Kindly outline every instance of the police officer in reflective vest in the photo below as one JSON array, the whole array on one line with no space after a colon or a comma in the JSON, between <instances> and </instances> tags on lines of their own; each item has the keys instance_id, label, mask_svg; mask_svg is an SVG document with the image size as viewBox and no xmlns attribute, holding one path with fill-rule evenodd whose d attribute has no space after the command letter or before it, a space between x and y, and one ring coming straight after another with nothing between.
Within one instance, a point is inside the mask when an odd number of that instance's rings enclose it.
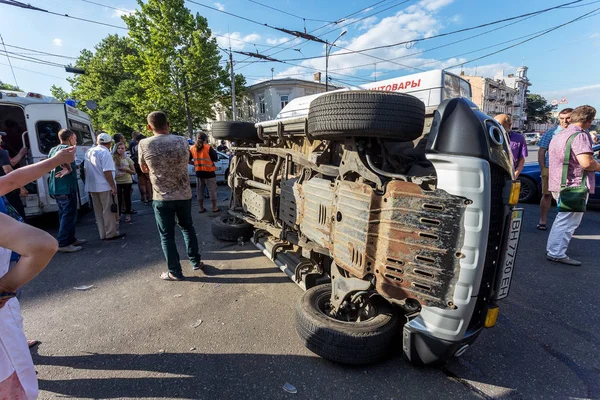
<instances>
[{"instance_id":1,"label":"police officer in reflective vest","mask_svg":"<svg viewBox=\"0 0 600 400\"><path fill-rule=\"evenodd\" d=\"M218 154L208 143L208 138L205 133L199 132L196 139L196 143L190 147L191 157L191 163L193 163L196 173L196 184L198 204L200 209L199 212L203 214L206 210L203 205L205 187L208 188L209 195L212 203L212 212L218 212L216 187L216 168L214 162L218 162Z\"/></svg>"}]
</instances>

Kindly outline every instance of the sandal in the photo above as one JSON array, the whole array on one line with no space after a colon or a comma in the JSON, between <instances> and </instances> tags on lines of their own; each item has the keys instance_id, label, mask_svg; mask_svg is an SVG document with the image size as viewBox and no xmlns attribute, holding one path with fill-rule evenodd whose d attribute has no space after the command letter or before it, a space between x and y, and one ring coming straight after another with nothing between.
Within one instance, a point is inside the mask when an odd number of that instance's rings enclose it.
<instances>
[{"instance_id":1,"label":"sandal","mask_svg":"<svg viewBox=\"0 0 600 400\"><path fill-rule=\"evenodd\" d=\"M126 217L125 219L125 223L132 223L132 219L130 217Z\"/></svg>"},{"instance_id":2,"label":"sandal","mask_svg":"<svg viewBox=\"0 0 600 400\"><path fill-rule=\"evenodd\" d=\"M212 212L215 213L219 212L221 210L218 208L214 209L213 208Z\"/></svg>"},{"instance_id":3,"label":"sandal","mask_svg":"<svg viewBox=\"0 0 600 400\"><path fill-rule=\"evenodd\" d=\"M204 213L208 210L205 209L201 209L203 210L199 210L199 213Z\"/></svg>"},{"instance_id":4,"label":"sandal","mask_svg":"<svg viewBox=\"0 0 600 400\"><path fill-rule=\"evenodd\" d=\"M171 281L181 281L185 280L185 277L178 277L174 276L169 272L164 272L162 273L161 273L160 277L162 280Z\"/></svg>"},{"instance_id":5,"label":"sandal","mask_svg":"<svg viewBox=\"0 0 600 400\"><path fill-rule=\"evenodd\" d=\"M547 229L547 228L546 224L544 224L538 223L536 227L539 230L546 231Z\"/></svg>"},{"instance_id":6,"label":"sandal","mask_svg":"<svg viewBox=\"0 0 600 400\"><path fill-rule=\"evenodd\" d=\"M40 341L36 340L27 340L27 344L30 349L39 344L40 344Z\"/></svg>"},{"instance_id":7,"label":"sandal","mask_svg":"<svg viewBox=\"0 0 600 400\"><path fill-rule=\"evenodd\" d=\"M202 270L204 267L205 266L203 262L199 262L199 263L193 266L193 270Z\"/></svg>"}]
</instances>

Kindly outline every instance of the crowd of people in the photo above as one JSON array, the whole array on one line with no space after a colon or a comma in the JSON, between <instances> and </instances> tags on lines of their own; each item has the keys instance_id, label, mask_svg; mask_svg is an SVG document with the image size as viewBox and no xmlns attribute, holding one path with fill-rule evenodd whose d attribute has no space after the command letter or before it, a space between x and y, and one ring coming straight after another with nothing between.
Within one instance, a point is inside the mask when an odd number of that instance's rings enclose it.
<instances>
[{"instance_id":1,"label":"crowd of people","mask_svg":"<svg viewBox=\"0 0 600 400\"><path fill-rule=\"evenodd\" d=\"M70 130L62 129L59 133L60 144L51 149L46 160L0 175L0 225L12 235L0 235L0 398L19 399L37 399L37 378L29 350L30 344L24 334L18 298L19 289L43 270L57 251L69 253L79 251L86 240L76 238L77 199L76 134ZM100 239L109 241L124 238L125 234L119 231L120 214L125 214L125 222L131 222L131 215L135 212L131 207L132 177L137 176L143 203L152 205L168 270L160 274L161 279L169 281L185 280L175 240L175 225L182 231L192 270L204 268L191 213L192 192L189 183L188 164L193 164L196 170L200 212L206 211L203 207L204 187L208 187L214 212L218 212L216 201L215 151L208 143L206 134L200 132L194 145L190 146L186 137L170 134L170 126L165 113L156 110L147 116L148 128L154 135L147 137L136 133L128 148L132 157L127 156L125 138L121 135L97 134L96 145L87 151L82 164L85 178L85 187L91 198ZM23 213L15 209L5 196L19 190L29 183L50 172L49 190L58 205L59 231L56 239L46 233L23 222ZM5 156L0 150L0 160Z\"/></svg>"},{"instance_id":2,"label":"crowd of people","mask_svg":"<svg viewBox=\"0 0 600 400\"><path fill-rule=\"evenodd\" d=\"M540 203L540 218L536 228L543 231L547 231L547 218L553 198L557 203L557 214L550 231L546 246L546 258L551 261L572 266L581 266L581 262L566 255L571 238L582 220L589 194L595 194L595 172L600 171L600 165L593 156L594 136L589 132L596 115L596 109L588 105L573 108L566 108L560 111L558 117L559 125L546 131L539 142L538 161L540 166L542 183L542 193ZM524 136L511 131L511 117L505 114L494 117L510 134L510 142L516 179L523 168L525 160L528 154Z\"/></svg>"}]
</instances>

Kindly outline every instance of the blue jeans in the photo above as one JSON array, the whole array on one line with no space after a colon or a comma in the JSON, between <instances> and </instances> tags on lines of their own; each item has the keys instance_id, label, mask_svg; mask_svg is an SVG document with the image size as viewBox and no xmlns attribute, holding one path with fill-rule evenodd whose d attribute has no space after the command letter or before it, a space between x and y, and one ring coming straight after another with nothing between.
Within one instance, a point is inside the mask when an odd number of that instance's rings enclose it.
<instances>
[{"instance_id":1,"label":"blue jeans","mask_svg":"<svg viewBox=\"0 0 600 400\"><path fill-rule=\"evenodd\" d=\"M70 194L68 195L56 195L55 198L58 208L58 212L60 225L57 239L60 247L65 247L71 245L76 242L75 232L75 228L77 217L77 194Z\"/></svg>"},{"instance_id":2,"label":"blue jeans","mask_svg":"<svg viewBox=\"0 0 600 400\"><path fill-rule=\"evenodd\" d=\"M162 201L154 200L153 205L157 226L160 236L162 248L166 259L169 272L176 277L183 277L182 269L180 263L180 258L175 241L175 225L178 225L183 235L188 256L193 266L198 265L201 260L196 233L193 224L191 213L191 199L189 200L184 200Z\"/></svg>"}]
</instances>

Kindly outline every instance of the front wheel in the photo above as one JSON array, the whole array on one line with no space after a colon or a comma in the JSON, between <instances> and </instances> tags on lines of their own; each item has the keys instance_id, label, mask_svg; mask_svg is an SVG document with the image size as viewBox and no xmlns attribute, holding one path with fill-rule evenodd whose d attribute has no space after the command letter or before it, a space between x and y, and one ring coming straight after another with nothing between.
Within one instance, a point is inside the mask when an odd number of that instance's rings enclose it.
<instances>
[{"instance_id":1,"label":"front wheel","mask_svg":"<svg viewBox=\"0 0 600 400\"><path fill-rule=\"evenodd\" d=\"M343 320L335 318L330 314L331 285L327 284L314 287L306 291L300 300L296 308L296 329L298 334L307 348L316 354L331 361L346 364L359 365L370 364L381 360L390 354L390 349L395 338L400 336L400 318L391 305L382 299L372 297L354 320Z\"/></svg>"},{"instance_id":2,"label":"front wheel","mask_svg":"<svg viewBox=\"0 0 600 400\"><path fill-rule=\"evenodd\" d=\"M524 203L528 203L537 200L538 196L538 190L536 182L532 179L525 176L521 176L517 179L521 182L521 189L519 197L519 202Z\"/></svg>"}]
</instances>

